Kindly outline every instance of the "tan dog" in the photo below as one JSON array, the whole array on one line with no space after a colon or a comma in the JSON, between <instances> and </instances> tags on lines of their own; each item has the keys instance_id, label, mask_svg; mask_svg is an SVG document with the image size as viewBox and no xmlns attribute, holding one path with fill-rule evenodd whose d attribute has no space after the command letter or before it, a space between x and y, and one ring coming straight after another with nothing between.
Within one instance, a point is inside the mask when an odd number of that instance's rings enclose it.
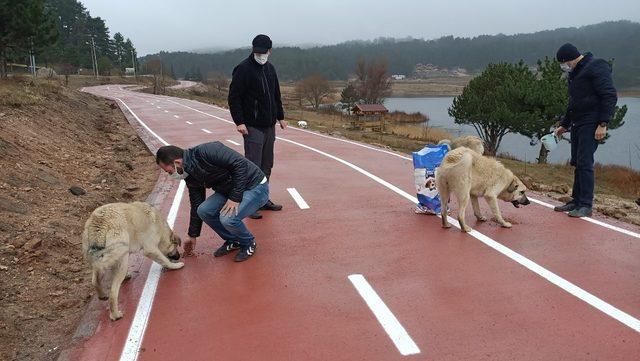
<instances>
[{"instance_id":1,"label":"tan dog","mask_svg":"<svg viewBox=\"0 0 640 361\"><path fill-rule=\"evenodd\" d=\"M456 149L462 147L466 147L476 152L481 155L485 154L484 153L484 148L483 141L479 137L473 136L463 136L457 138L453 140L444 139L439 142L438 145L447 144L450 150Z\"/></svg>"},{"instance_id":2,"label":"tan dog","mask_svg":"<svg viewBox=\"0 0 640 361\"><path fill-rule=\"evenodd\" d=\"M504 220L501 215L497 200L500 199L511 203L517 207L530 204L525 194L526 187L513 173L493 158L485 157L468 148L462 147L453 150L446 155L436 173L436 184L440 194L442 205L442 224L444 228L449 228L447 205L451 194L455 194L458 204L458 219L462 232L468 232L472 230L465 223L465 210L470 198L476 218L480 221L485 221L486 219L481 212L478 201L478 197L484 197L490 207L495 218L503 227L510 228L512 225Z\"/></svg>"},{"instance_id":3,"label":"tan dog","mask_svg":"<svg viewBox=\"0 0 640 361\"><path fill-rule=\"evenodd\" d=\"M178 248L181 243L180 237L175 235L160 212L148 204L141 202L132 203L113 203L101 206L94 210L86 222L82 236L83 253L92 267L92 283L100 299L105 300L107 296L101 285L104 272L115 267L109 295L110 317L114 321L121 318L123 314L118 308L118 296L120 287L127 274L128 260L128 254L142 249L145 255L165 267L171 269L179 269L185 265L181 262L173 263L168 259L177 260L181 257Z\"/></svg>"}]
</instances>

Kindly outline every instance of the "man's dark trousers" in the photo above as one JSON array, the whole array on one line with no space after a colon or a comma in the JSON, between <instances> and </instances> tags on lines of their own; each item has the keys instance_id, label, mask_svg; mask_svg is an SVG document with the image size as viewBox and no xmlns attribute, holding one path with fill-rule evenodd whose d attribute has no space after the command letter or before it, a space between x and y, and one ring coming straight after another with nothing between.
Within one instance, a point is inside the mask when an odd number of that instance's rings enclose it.
<instances>
[{"instance_id":1,"label":"man's dark trousers","mask_svg":"<svg viewBox=\"0 0 640 361\"><path fill-rule=\"evenodd\" d=\"M245 157L254 163L261 169L269 180L274 163L275 125L270 127L253 127L247 126L248 131L248 135L244 135L244 143Z\"/></svg>"},{"instance_id":2,"label":"man's dark trousers","mask_svg":"<svg viewBox=\"0 0 640 361\"><path fill-rule=\"evenodd\" d=\"M571 129L571 165L575 166L572 196L574 202L577 207L592 207L594 192L595 179L594 168L594 154L598 146L598 142L595 138L595 132L598 124L586 124L582 125L573 125Z\"/></svg>"}]
</instances>

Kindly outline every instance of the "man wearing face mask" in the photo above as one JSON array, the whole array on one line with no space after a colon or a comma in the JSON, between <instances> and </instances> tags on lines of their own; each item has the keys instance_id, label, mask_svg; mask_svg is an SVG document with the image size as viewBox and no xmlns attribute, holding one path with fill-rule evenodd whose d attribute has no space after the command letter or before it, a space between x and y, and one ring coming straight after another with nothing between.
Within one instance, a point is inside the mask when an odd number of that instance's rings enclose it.
<instances>
[{"instance_id":1,"label":"man wearing face mask","mask_svg":"<svg viewBox=\"0 0 640 361\"><path fill-rule=\"evenodd\" d=\"M271 53L272 42L267 35L259 35L253 39L251 55L234 68L228 96L229 107L233 120L237 127L237 131L243 135L245 156L259 167L269 180L274 162L275 125L277 122L283 130L287 127L284 116L278 79L275 68L267 59ZM283 208L270 200L260 209L275 211L279 211ZM257 212L249 217L256 219L262 218L261 213Z\"/></svg>"},{"instance_id":2,"label":"man wearing face mask","mask_svg":"<svg viewBox=\"0 0 640 361\"><path fill-rule=\"evenodd\" d=\"M201 231L202 220L208 225L224 240L224 244L213 253L216 258L236 250L240 250L235 257L236 262L246 261L256 250L255 237L241 220L261 208L269 200L269 189L266 176L256 165L235 151L219 142L209 142L184 150L174 145L163 146L156 153L156 163L173 178L177 180L185 180L189 192L190 208L190 219L187 239L183 244L185 256L191 255ZM207 188L213 189L215 193L207 198L206 193Z\"/></svg>"},{"instance_id":3,"label":"man wearing face mask","mask_svg":"<svg viewBox=\"0 0 640 361\"><path fill-rule=\"evenodd\" d=\"M558 137L570 129L571 134L571 163L575 168L572 196L573 200L565 205L555 207L554 210L561 212L569 211L568 215L572 217L582 217L591 216L595 181L594 168L594 154L598 146L598 142L606 136L607 126L613 115L617 101L617 92L612 82L611 67L604 59L595 59L591 53L581 54L574 45L568 43L560 47L556 55L557 60L564 71L568 73L568 81L569 99L566 114L555 133Z\"/></svg>"}]
</instances>

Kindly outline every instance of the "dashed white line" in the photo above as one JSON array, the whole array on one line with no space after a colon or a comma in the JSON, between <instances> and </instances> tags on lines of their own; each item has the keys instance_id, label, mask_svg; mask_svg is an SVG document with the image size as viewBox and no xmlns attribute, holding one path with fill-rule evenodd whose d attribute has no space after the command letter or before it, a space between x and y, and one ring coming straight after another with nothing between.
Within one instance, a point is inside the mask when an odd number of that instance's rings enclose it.
<instances>
[{"instance_id":1,"label":"dashed white line","mask_svg":"<svg viewBox=\"0 0 640 361\"><path fill-rule=\"evenodd\" d=\"M164 110L165 113L168 113L168 110Z\"/></svg>"},{"instance_id":2,"label":"dashed white line","mask_svg":"<svg viewBox=\"0 0 640 361\"><path fill-rule=\"evenodd\" d=\"M178 119L179 118L181 118L177 115L173 115L174 117Z\"/></svg>"},{"instance_id":3,"label":"dashed white line","mask_svg":"<svg viewBox=\"0 0 640 361\"><path fill-rule=\"evenodd\" d=\"M310 207L295 188L287 188L287 190L295 201L301 210L302 209L309 209Z\"/></svg>"},{"instance_id":4,"label":"dashed white line","mask_svg":"<svg viewBox=\"0 0 640 361\"><path fill-rule=\"evenodd\" d=\"M242 145L241 144L232 140L228 139L227 138L227 142L228 142L234 145L238 146Z\"/></svg>"},{"instance_id":5,"label":"dashed white line","mask_svg":"<svg viewBox=\"0 0 640 361\"><path fill-rule=\"evenodd\" d=\"M185 121L186 124L190 125L194 124L193 123L189 121Z\"/></svg>"},{"instance_id":6,"label":"dashed white line","mask_svg":"<svg viewBox=\"0 0 640 361\"><path fill-rule=\"evenodd\" d=\"M351 274L348 278L375 316L380 324L394 343L400 353L404 356L418 354L420 350L405 329L387 306L371 286L361 274Z\"/></svg>"},{"instance_id":7,"label":"dashed white line","mask_svg":"<svg viewBox=\"0 0 640 361\"><path fill-rule=\"evenodd\" d=\"M202 128L201 130L206 133L207 133L211 134L212 132L206 129Z\"/></svg>"}]
</instances>

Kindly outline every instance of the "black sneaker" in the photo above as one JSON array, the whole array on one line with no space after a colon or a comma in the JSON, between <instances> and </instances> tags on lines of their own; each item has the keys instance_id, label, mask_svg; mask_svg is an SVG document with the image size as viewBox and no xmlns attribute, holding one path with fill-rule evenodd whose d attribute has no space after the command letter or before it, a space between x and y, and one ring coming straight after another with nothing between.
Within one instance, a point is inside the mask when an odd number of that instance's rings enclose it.
<instances>
[{"instance_id":1,"label":"black sneaker","mask_svg":"<svg viewBox=\"0 0 640 361\"><path fill-rule=\"evenodd\" d=\"M571 202L570 202L560 206L558 206L554 207L554 211L561 212L565 212L572 211L577 208L575 203Z\"/></svg>"},{"instance_id":2,"label":"black sneaker","mask_svg":"<svg viewBox=\"0 0 640 361\"><path fill-rule=\"evenodd\" d=\"M254 241L251 245L244 247L242 247L240 251L236 254L235 258L235 262L240 262L244 261L248 259L255 253L256 249L256 244Z\"/></svg>"},{"instance_id":3,"label":"black sneaker","mask_svg":"<svg viewBox=\"0 0 640 361\"><path fill-rule=\"evenodd\" d=\"M253 214L249 215L249 218L254 219L261 219L263 218L262 214L258 211L257 211Z\"/></svg>"},{"instance_id":4,"label":"black sneaker","mask_svg":"<svg viewBox=\"0 0 640 361\"><path fill-rule=\"evenodd\" d=\"M214 257L220 257L228 254L232 252L233 251L240 249L240 245L238 242L234 241L225 241L223 245L217 249L214 253Z\"/></svg>"},{"instance_id":5,"label":"black sneaker","mask_svg":"<svg viewBox=\"0 0 640 361\"><path fill-rule=\"evenodd\" d=\"M567 214L571 217L579 218L584 217L590 217L592 214L592 209L589 207L582 207L572 210Z\"/></svg>"},{"instance_id":6,"label":"black sneaker","mask_svg":"<svg viewBox=\"0 0 640 361\"><path fill-rule=\"evenodd\" d=\"M282 210L283 206L282 205L274 204L271 200L267 200L269 201L262 207L261 206L261 210L278 211Z\"/></svg>"}]
</instances>

